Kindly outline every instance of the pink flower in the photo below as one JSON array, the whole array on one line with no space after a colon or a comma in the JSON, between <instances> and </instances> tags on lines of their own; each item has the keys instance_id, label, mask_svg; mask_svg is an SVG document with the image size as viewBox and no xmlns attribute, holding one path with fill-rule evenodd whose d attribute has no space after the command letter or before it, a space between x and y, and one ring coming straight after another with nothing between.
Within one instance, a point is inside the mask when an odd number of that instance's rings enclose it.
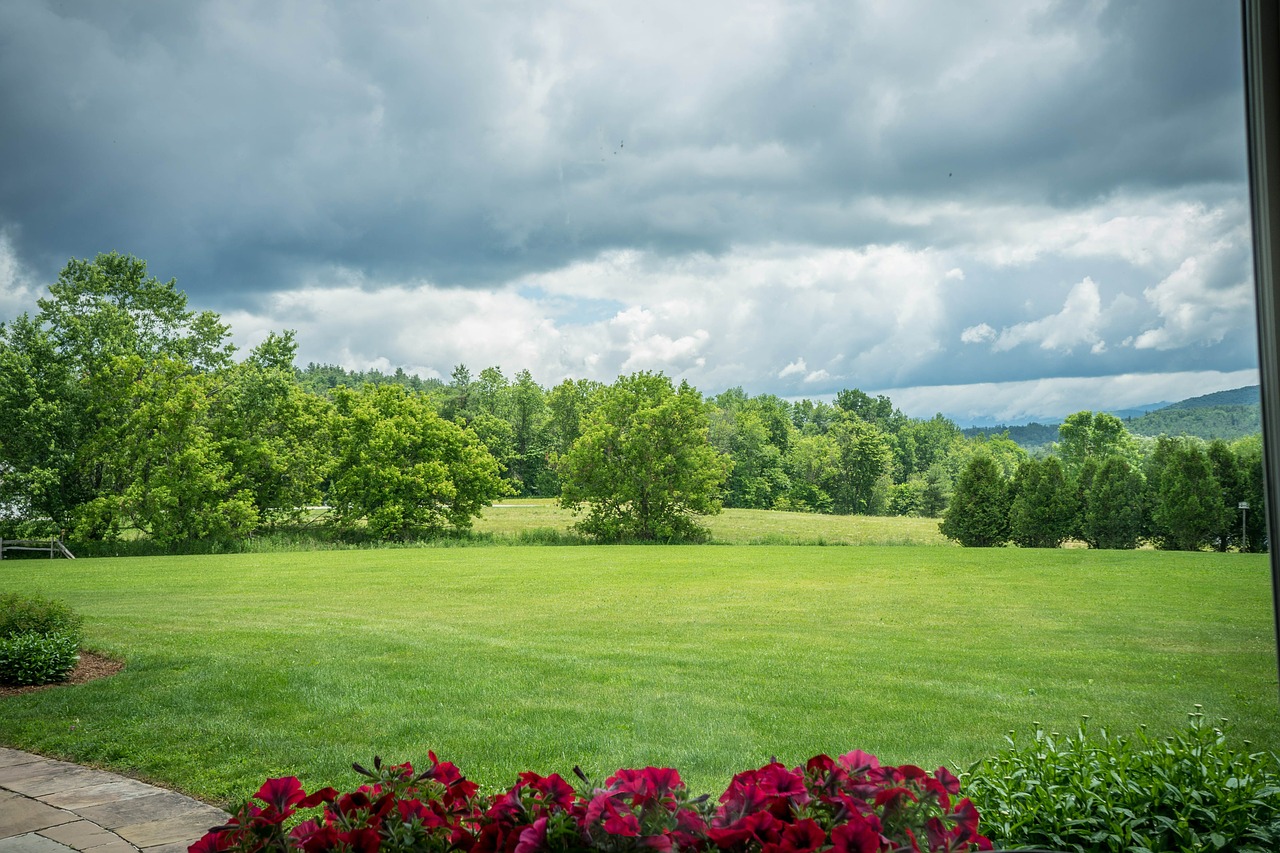
<instances>
[{"instance_id":1,"label":"pink flower","mask_svg":"<svg viewBox=\"0 0 1280 853\"><path fill-rule=\"evenodd\" d=\"M513 853L537 853L545 847L546 839L547 817L542 817L526 828L520 833L518 842Z\"/></svg>"}]
</instances>

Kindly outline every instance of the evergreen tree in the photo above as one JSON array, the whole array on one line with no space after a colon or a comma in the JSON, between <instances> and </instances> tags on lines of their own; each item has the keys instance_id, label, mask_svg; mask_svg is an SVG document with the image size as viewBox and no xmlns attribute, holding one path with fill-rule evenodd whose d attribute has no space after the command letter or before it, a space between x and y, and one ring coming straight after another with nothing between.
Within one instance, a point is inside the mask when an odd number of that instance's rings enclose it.
<instances>
[{"instance_id":1,"label":"evergreen tree","mask_svg":"<svg viewBox=\"0 0 1280 853\"><path fill-rule=\"evenodd\" d=\"M957 480L950 505L940 526L941 533L967 547L992 547L1002 545L1009 540L1009 515L1010 501L1007 483L994 459L986 454L978 454L972 458Z\"/></svg>"},{"instance_id":2,"label":"evergreen tree","mask_svg":"<svg viewBox=\"0 0 1280 853\"><path fill-rule=\"evenodd\" d=\"M1092 547L1110 549L1133 549L1141 538L1143 522L1142 504L1144 483L1142 474L1123 458L1113 456L1093 472L1090 483L1083 493L1081 516L1081 536Z\"/></svg>"},{"instance_id":3,"label":"evergreen tree","mask_svg":"<svg viewBox=\"0 0 1280 853\"><path fill-rule=\"evenodd\" d=\"M1213 543L1217 532L1221 530L1224 505L1219 484L1213 474L1208 456L1198 443L1184 440L1175 442L1159 474L1158 485L1154 495L1151 519L1153 540L1159 548L1173 550L1198 550Z\"/></svg>"},{"instance_id":4,"label":"evergreen tree","mask_svg":"<svg viewBox=\"0 0 1280 853\"><path fill-rule=\"evenodd\" d=\"M1056 548L1071 534L1076 515L1076 502L1058 459L1051 457L1044 460L1028 460L1020 466L1012 484L1012 498L1010 510L1010 534L1013 541L1021 547Z\"/></svg>"}]
</instances>

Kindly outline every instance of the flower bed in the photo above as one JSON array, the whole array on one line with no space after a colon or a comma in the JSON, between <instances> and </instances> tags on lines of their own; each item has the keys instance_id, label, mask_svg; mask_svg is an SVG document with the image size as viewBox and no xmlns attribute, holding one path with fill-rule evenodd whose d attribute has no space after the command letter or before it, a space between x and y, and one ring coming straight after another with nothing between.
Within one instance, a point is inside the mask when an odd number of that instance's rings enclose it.
<instances>
[{"instance_id":1,"label":"flower bed","mask_svg":"<svg viewBox=\"0 0 1280 853\"><path fill-rule=\"evenodd\" d=\"M419 773L409 764L387 765L375 758L373 771L353 765L368 781L349 794L328 787L308 795L295 777L271 779L224 826L215 828L189 848L192 853L302 851L306 853L407 853L411 851L478 853L669 853L725 851L729 853L884 853L898 849L935 853L991 849L991 843L978 832L979 814L968 799L959 798L959 780L943 767L931 774L916 766L881 766L874 756L857 750L834 759L822 754L791 770L777 762L737 774L715 804L708 795L691 798L677 771L667 768L622 769L597 786L576 768L580 781L576 787L559 776L523 772L510 790L486 797L452 765L429 753L431 766Z\"/></svg>"}]
</instances>

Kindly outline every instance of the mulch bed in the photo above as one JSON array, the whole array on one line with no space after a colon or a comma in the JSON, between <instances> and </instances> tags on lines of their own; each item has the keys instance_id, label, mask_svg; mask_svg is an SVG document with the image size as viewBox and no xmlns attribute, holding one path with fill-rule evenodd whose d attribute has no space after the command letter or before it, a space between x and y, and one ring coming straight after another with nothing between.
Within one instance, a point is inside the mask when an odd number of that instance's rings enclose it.
<instances>
[{"instance_id":1,"label":"mulch bed","mask_svg":"<svg viewBox=\"0 0 1280 853\"><path fill-rule=\"evenodd\" d=\"M103 656L95 653L82 650L77 664L66 681L54 684L30 686L14 686L0 685L0 698L75 684L81 684L94 680L111 676L124 669L124 662Z\"/></svg>"}]
</instances>

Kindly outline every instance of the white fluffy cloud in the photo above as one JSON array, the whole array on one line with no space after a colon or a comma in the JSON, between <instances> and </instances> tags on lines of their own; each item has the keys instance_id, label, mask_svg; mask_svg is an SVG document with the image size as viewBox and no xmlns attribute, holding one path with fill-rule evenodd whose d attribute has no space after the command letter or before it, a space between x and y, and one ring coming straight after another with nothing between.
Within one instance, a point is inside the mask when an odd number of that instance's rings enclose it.
<instances>
[{"instance_id":1,"label":"white fluffy cloud","mask_svg":"<svg viewBox=\"0 0 1280 853\"><path fill-rule=\"evenodd\" d=\"M875 392L887 394L907 415L924 418L940 412L960 420L980 419L998 423L1019 423L1031 419L1060 419L1063 415L1082 410L1122 409L1160 402L1168 402L1258 383L1257 369L1235 371L1184 371L1165 373L1120 374L1116 376L1048 378L1018 382L884 389Z\"/></svg>"},{"instance_id":2,"label":"white fluffy cloud","mask_svg":"<svg viewBox=\"0 0 1280 853\"><path fill-rule=\"evenodd\" d=\"M997 333L993 327L986 323L981 323L977 325L968 327L963 330L961 334L961 342L969 344L981 343L993 341L997 338Z\"/></svg>"},{"instance_id":3,"label":"white fluffy cloud","mask_svg":"<svg viewBox=\"0 0 1280 853\"><path fill-rule=\"evenodd\" d=\"M938 345L944 314L941 297L948 267L936 253L884 246L849 252L818 247L776 246L765 249L671 260L636 251L604 253L596 259L521 280L520 284L492 290L444 288L427 283L376 287L349 272L298 290L275 293L257 310L228 314L239 341L250 346L275 327L298 330L303 361L338 357L349 369L378 366L383 358L433 376L446 375L453 364L499 365L510 372L527 367L544 384L569 376L610 380L620 374L648 368L689 380L708 391L739 384L758 387L759 376L774 376L783 389L825 394L840 384L866 383L871 376L886 382L927 361ZM623 306L584 323L575 306ZM806 357L794 357L796 344L805 346Z\"/></svg>"},{"instance_id":4,"label":"white fluffy cloud","mask_svg":"<svg viewBox=\"0 0 1280 853\"><path fill-rule=\"evenodd\" d=\"M1061 311L1053 315L1005 328L994 341L993 348L996 352L1006 351L1025 343L1032 343L1046 350L1060 350L1069 352L1075 347L1087 344L1096 353L1106 348L1098 333L1102 318L1101 298L1097 284L1087 277L1071 289Z\"/></svg>"},{"instance_id":5,"label":"white fluffy cloud","mask_svg":"<svg viewBox=\"0 0 1280 853\"><path fill-rule=\"evenodd\" d=\"M1215 286L1213 277L1194 256L1183 261L1176 270L1153 287L1144 290L1144 296L1157 310L1162 326L1142 332L1133 343L1134 348L1165 350L1194 345L1205 345L1217 343L1230 333L1248 327L1253 320L1254 298L1250 279L1236 280L1223 286Z\"/></svg>"}]
</instances>

